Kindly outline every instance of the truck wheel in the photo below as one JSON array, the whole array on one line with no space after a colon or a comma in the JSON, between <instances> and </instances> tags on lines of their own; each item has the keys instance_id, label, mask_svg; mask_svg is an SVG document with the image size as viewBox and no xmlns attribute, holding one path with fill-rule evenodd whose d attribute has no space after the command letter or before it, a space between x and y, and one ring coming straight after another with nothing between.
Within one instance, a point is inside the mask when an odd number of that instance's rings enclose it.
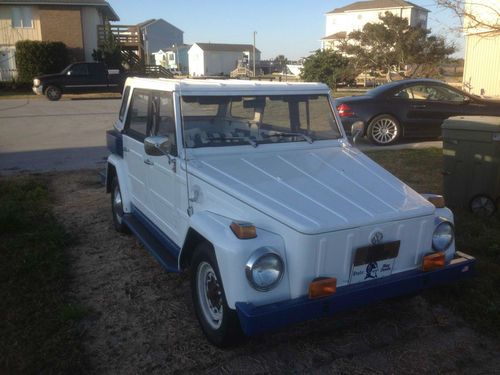
<instances>
[{"instance_id":1,"label":"truck wheel","mask_svg":"<svg viewBox=\"0 0 500 375\"><path fill-rule=\"evenodd\" d=\"M59 101L62 95L62 91L59 87L55 86L50 86L46 89L45 93L47 97L50 101Z\"/></svg>"},{"instance_id":2,"label":"truck wheel","mask_svg":"<svg viewBox=\"0 0 500 375\"><path fill-rule=\"evenodd\" d=\"M226 301L224 290L213 248L210 244L203 242L196 247L191 263L191 286L193 302L197 318L206 336L211 343L219 347L226 347L237 344L244 337L241 329L236 311L229 308Z\"/></svg>"},{"instance_id":3,"label":"truck wheel","mask_svg":"<svg viewBox=\"0 0 500 375\"><path fill-rule=\"evenodd\" d=\"M111 184L111 204L113 219L114 226L116 230L121 233L130 233L129 229L123 221L123 213L124 215L122 197L120 188L117 177L114 177Z\"/></svg>"}]
</instances>

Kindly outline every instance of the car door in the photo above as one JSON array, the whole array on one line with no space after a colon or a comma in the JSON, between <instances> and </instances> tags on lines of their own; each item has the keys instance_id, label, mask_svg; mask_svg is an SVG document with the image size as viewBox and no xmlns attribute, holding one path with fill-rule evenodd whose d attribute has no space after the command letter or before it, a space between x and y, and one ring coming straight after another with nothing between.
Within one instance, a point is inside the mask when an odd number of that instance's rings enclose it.
<instances>
[{"instance_id":1,"label":"car door","mask_svg":"<svg viewBox=\"0 0 500 375\"><path fill-rule=\"evenodd\" d=\"M83 63L81 64L75 64L67 71L66 75L65 84L63 90L66 92L83 92L88 89L88 85L89 73L88 64Z\"/></svg>"},{"instance_id":2,"label":"car door","mask_svg":"<svg viewBox=\"0 0 500 375\"><path fill-rule=\"evenodd\" d=\"M444 85L440 85L432 83L421 83L409 86L404 90L408 96L409 103L407 115L408 121L408 125L405 130L407 135L433 137L441 135L441 125L443 121L449 117L462 114L463 110L464 96L457 92L448 88Z\"/></svg>"},{"instance_id":3,"label":"car door","mask_svg":"<svg viewBox=\"0 0 500 375\"><path fill-rule=\"evenodd\" d=\"M87 86L87 91L91 91L95 92L106 91L108 88L107 76L104 64L93 63L88 65L89 73L87 82L88 88Z\"/></svg>"},{"instance_id":4,"label":"car door","mask_svg":"<svg viewBox=\"0 0 500 375\"><path fill-rule=\"evenodd\" d=\"M123 144L124 158L126 162L128 170L128 176L130 184L132 197L132 204L140 211L145 214L148 212L147 189L149 166L150 162L144 150L144 139L150 134L151 124L151 91L142 89L134 89L132 95L123 136Z\"/></svg>"},{"instance_id":5,"label":"car door","mask_svg":"<svg viewBox=\"0 0 500 375\"><path fill-rule=\"evenodd\" d=\"M156 226L162 230L169 238L179 245L181 244L181 240L179 232L181 225L181 220L186 214L184 209L185 205L181 203L181 189L185 189L185 176L179 167L176 126L173 95L172 92L160 91L152 91L153 112L152 135L168 137L171 142L171 146L169 151L169 155L153 156L147 155L151 163L148 174L149 196L148 198L152 220Z\"/></svg>"}]
</instances>

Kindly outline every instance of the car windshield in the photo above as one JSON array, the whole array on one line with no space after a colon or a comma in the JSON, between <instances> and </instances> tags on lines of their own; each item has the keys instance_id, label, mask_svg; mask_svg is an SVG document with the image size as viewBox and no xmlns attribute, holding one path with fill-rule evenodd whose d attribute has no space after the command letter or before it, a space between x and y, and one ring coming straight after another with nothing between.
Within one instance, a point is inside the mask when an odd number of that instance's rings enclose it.
<instances>
[{"instance_id":1,"label":"car windshield","mask_svg":"<svg viewBox=\"0 0 500 375\"><path fill-rule=\"evenodd\" d=\"M327 95L275 95L271 96L182 96L182 110L185 146L189 148L246 145L251 145L255 147L260 144L283 142L307 142L311 143L318 140L339 139L341 135L331 108L329 99Z\"/></svg>"}]
</instances>

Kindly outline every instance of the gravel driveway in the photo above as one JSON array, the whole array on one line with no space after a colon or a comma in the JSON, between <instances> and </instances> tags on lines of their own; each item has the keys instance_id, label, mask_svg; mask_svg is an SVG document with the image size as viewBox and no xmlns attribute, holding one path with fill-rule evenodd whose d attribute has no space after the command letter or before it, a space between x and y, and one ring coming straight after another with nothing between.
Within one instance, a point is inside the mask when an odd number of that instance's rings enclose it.
<instances>
[{"instance_id":1,"label":"gravel driveway","mask_svg":"<svg viewBox=\"0 0 500 375\"><path fill-rule=\"evenodd\" d=\"M129 374L136 373L330 373L368 374L397 373L468 373L485 374L498 373L500 366L500 348L498 343L479 335L460 319L441 307L431 305L421 296L382 303L341 315L336 318L305 323L280 332L250 339L240 347L223 351L208 344L198 326L191 304L188 276L166 273L138 242L131 236L117 234L113 229L108 197L100 184L96 170L89 171L52 174L51 187L56 197L56 213L78 240L71 250L72 267L71 297L91 310L82 325L84 348L86 353L88 372Z\"/></svg>"}]
</instances>

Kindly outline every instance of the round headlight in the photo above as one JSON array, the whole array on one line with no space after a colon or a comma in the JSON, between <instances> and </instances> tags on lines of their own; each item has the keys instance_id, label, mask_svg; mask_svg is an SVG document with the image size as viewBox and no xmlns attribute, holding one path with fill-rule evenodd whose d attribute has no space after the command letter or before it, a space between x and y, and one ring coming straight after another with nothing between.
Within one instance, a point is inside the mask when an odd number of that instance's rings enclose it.
<instances>
[{"instance_id":1,"label":"round headlight","mask_svg":"<svg viewBox=\"0 0 500 375\"><path fill-rule=\"evenodd\" d=\"M280 281L283 275L284 269L284 265L280 256L272 249L267 247L263 247L254 252L246 264L246 275L248 280L253 288L259 291L268 291L274 288Z\"/></svg>"},{"instance_id":2,"label":"round headlight","mask_svg":"<svg viewBox=\"0 0 500 375\"><path fill-rule=\"evenodd\" d=\"M439 251L445 251L449 248L452 243L454 239L454 232L453 225L447 221L442 221L436 228L433 234L432 243L434 250Z\"/></svg>"}]
</instances>

